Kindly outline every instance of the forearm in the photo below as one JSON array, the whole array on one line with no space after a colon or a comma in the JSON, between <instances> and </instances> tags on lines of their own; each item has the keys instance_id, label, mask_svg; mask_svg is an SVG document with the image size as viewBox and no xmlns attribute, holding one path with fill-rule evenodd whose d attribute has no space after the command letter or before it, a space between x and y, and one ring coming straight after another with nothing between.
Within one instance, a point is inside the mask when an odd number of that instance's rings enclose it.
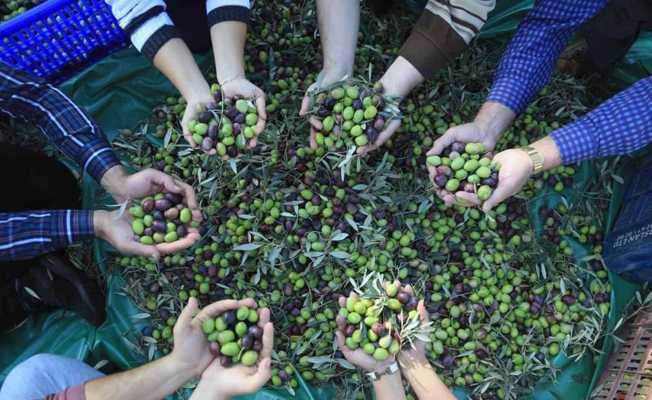
<instances>
[{"instance_id":1,"label":"forearm","mask_svg":"<svg viewBox=\"0 0 652 400\"><path fill-rule=\"evenodd\" d=\"M383 86L385 95L392 97L404 98L414 88L424 81L424 76L408 61L404 58L399 56L388 69L380 80Z\"/></svg>"},{"instance_id":2,"label":"forearm","mask_svg":"<svg viewBox=\"0 0 652 400\"><path fill-rule=\"evenodd\" d=\"M454 396L444 383L439 378L435 371L427 360L412 363L408 366L403 368L403 374L419 399L455 400Z\"/></svg>"},{"instance_id":3,"label":"forearm","mask_svg":"<svg viewBox=\"0 0 652 400\"><path fill-rule=\"evenodd\" d=\"M215 24L211 27L210 31L213 48L217 78L219 83L222 84L235 79L245 77L244 58L244 49L246 40L247 28L247 24L239 21L226 21Z\"/></svg>"},{"instance_id":4,"label":"forearm","mask_svg":"<svg viewBox=\"0 0 652 400\"><path fill-rule=\"evenodd\" d=\"M360 0L317 0L317 15L323 55L323 79L329 81L336 81L348 76L352 76L356 50L360 16Z\"/></svg>"},{"instance_id":5,"label":"forearm","mask_svg":"<svg viewBox=\"0 0 652 400\"><path fill-rule=\"evenodd\" d=\"M608 156L628 154L652 142L652 108L648 105L652 99L652 78L645 78L605 102L595 109L576 121L552 132L550 136L554 141L559 151L562 164L570 164L585 160Z\"/></svg>"},{"instance_id":6,"label":"forearm","mask_svg":"<svg viewBox=\"0 0 652 400\"><path fill-rule=\"evenodd\" d=\"M15 260L28 259L60 249L85 239L92 238L94 234L94 215L92 211L82 210L43 210L39 211L29 211L17 213L0 213L0 260Z\"/></svg>"},{"instance_id":7,"label":"forearm","mask_svg":"<svg viewBox=\"0 0 652 400\"><path fill-rule=\"evenodd\" d=\"M373 383L376 400L400 400L405 399L405 393L401 379L401 374L399 372L389 375L384 375L378 380Z\"/></svg>"},{"instance_id":8,"label":"forearm","mask_svg":"<svg viewBox=\"0 0 652 400\"><path fill-rule=\"evenodd\" d=\"M497 102L487 101L482 106L475 117L474 121L483 132L497 140L512 122L515 119L516 115L511 109Z\"/></svg>"},{"instance_id":9,"label":"forearm","mask_svg":"<svg viewBox=\"0 0 652 400\"><path fill-rule=\"evenodd\" d=\"M153 61L155 66L166 76L179 91L184 98L189 102L208 102L212 101L210 87L198 67L192 54L184 42L179 38L173 38L164 44L158 51L154 57Z\"/></svg>"},{"instance_id":10,"label":"forearm","mask_svg":"<svg viewBox=\"0 0 652 400\"><path fill-rule=\"evenodd\" d=\"M212 384L203 379L202 379L194 390L189 400L229 400L230 397L215 392Z\"/></svg>"},{"instance_id":11,"label":"forearm","mask_svg":"<svg viewBox=\"0 0 652 400\"><path fill-rule=\"evenodd\" d=\"M178 368L171 356L167 356L135 369L120 373L111 375L86 383L85 388L86 400L118 399L125 400L156 400L161 399L171 394L193 377L191 372Z\"/></svg>"}]
</instances>

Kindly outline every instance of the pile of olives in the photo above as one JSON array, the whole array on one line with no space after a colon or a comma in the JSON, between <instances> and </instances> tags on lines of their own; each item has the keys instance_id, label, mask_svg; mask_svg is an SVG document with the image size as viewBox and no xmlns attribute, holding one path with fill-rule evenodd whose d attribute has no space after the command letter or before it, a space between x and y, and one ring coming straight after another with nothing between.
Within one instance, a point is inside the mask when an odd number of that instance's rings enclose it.
<instances>
[{"instance_id":1,"label":"pile of olives","mask_svg":"<svg viewBox=\"0 0 652 400\"><path fill-rule=\"evenodd\" d=\"M408 320L416 320L419 327L417 308L418 300L410 291L402 287L399 282L384 284L384 292L372 291L365 295L359 296L353 293L342 302L338 317L341 322L340 329L345 337L345 345L352 350L360 348L367 354L372 356L379 361L384 361L390 356L398 354L403 344L409 341L405 335L409 332L404 332L402 327L408 324ZM382 275L375 282L382 282ZM410 332L412 338L416 332Z\"/></svg>"},{"instance_id":2,"label":"pile of olives","mask_svg":"<svg viewBox=\"0 0 652 400\"><path fill-rule=\"evenodd\" d=\"M215 318L210 318L204 321L202 325L202 330L207 336L208 341L212 343L216 343L220 354L220 362L222 366L227 367L237 363L247 366L252 366L258 361L259 353L262 349L263 329L257 323L259 319L258 310L244 306L235 310L228 311Z\"/></svg>"},{"instance_id":3,"label":"pile of olives","mask_svg":"<svg viewBox=\"0 0 652 400\"><path fill-rule=\"evenodd\" d=\"M487 200L491 195L498 182L497 167L491 160L491 154L485 154L485 149L483 143L466 143L456 142L443 151L442 156L432 155L427 158L427 164L437 169L433 179L434 184L439 188L448 192L454 193L461 190L467 192L476 194L481 201Z\"/></svg>"},{"instance_id":4,"label":"pile of olives","mask_svg":"<svg viewBox=\"0 0 652 400\"><path fill-rule=\"evenodd\" d=\"M383 87L377 84L373 88L359 84L346 84L315 94L313 100L314 107L310 114L320 120L322 128L315 136L316 145L329 149L339 149L354 146L360 147L375 143L386 124L387 115L384 111L390 100L383 96Z\"/></svg>"},{"instance_id":5,"label":"pile of olives","mask_svg":"<svg viewBox=\"0 0 652 400\"><path fill-rule=\"evenodd\" d=\"M194 143L200 145L202 150L209 152L215 149L219 156L237 157L239 153L247 148L248 142L254 138L256 134L255 127L258 121L257 109L251 99L223 99L219 86L213 85L213 91L216 103L208 105L206 109L198 113L197 119L189 121L189 128L192 133L192 139Z\"/></svg>"},{"instance_id":6,"label":"pile of olives","mask_svg":"<svg viewBox=\"0 0 652 400\"><path fill-rule=\"evenodd\" d=\"M129 208L129 212L133 218L132 225L132 230L136 240L145 245L152 245L162 243L170 243L185 237L192 222L192 215L191 211L183 202L183 196L179 194L170 192L161 192L151 197L147 197L141 200L135 205Z\"/></svg>"}]
</instances>

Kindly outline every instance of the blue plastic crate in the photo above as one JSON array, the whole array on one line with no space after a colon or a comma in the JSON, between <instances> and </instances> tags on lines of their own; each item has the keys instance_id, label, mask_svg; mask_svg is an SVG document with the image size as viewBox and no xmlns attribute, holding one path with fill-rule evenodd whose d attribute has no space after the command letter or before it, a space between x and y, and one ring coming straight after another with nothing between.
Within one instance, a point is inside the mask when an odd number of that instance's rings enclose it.
<instances>
[{"instance_id":1,"label":"blue plastic crate","mask_svg":"<svg viewBox=\"0 0 652 400\"><path fill-rule=\"evenodd\" d=\"M86 67L111 53L128 45L128 39L111 12L110 7L102 0L50 0L0 25L0 60L16 68L46 79L52 82L59 82L69 78Z\"/></svg>"}]
</instances>

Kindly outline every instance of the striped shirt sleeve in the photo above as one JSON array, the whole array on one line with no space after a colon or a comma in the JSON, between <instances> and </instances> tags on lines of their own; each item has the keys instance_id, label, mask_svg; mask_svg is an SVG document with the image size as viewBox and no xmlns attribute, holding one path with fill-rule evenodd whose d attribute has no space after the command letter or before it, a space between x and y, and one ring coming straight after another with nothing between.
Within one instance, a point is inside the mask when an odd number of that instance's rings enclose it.
<instances>
[{"instance_id":1,"label":"striped shirt sleeve","mask_svg":"<svg viewBox=\"0 0 652 400\"><path fill-rule=\"evenodd\" d=\"M170 40L182 37L167 12L164 0L105 0L110 7L121 28L129 35L132 43L136 49L150 59L153 59L162 46ZM251 0L207 0L206 5L209 27L220 22L235 21L248 22L251 5Z\"/></svg>"},{"instance_id":2,"label":"striped shirt sleeve","mask_svg":"<svg viewBox=\"0 0 652 400\"><path fill-rule=\"evenodd\" d=\"M485 23L488 15L495 5L495 0L428 0L425 9L400 51L400 55L413 65L421 74L426 79L432 78L436 72L460 54L477 34Z\"/></svg>"},{"instance_id":3,"label":"striped shirt sleeve","mask_svg":"<svg viewBox=\"0 0 652 400\"><path fill-rule=\"evenodd\" d=\"M70 245L94 236L93 219L93 210L48 210L46 211L31 211L16 213L0 213L0 261L29 259Z\"/></svg>"},{"instance_id":4,"label":"striped shirt sleeve","mask_svg":"<svg viewBox=\"0 0 652 400\"><path fill-rule=\"evenodd\" d=\"M652 109L650 105L652 101L652 76L642 80L603 103L597 108L578 120L551 133L551 137L555 142L560 152L563 164L572 164L580 161L616 155L624 155L632 152L652 142Z\"/></svg>"},{"instance_id":5,"label":"striped shirt sleeve","mask_svg":"<svg viewBox=\"0 0 652 400\"><path fill-rule=\"evenodd\" d=\"M37 127L48 139L54 145L67 156L76 161L82 168L83 172L90 174L99 183L106 171L120 163L100 129L93 120L70 99L57 88L45 82L14 69L5 64L0 62L0 111L14 118L20 118Z\"/></svg>"},{"instance_id":6,"label":"striped shirt sleeve","mask_svg":"<svg viewBox=\"0 0 652 400\"><path fill-rule=\"evenodd\" d=\"M542 0L535 3L534 7L521 22L515 34L503 56L497 70L488 100L501 103L518 114L522 112L540 89L547 84L554 69L555 62L574 33L579 27L606 5L607 0Z\"/></svg>"}]
</instances>

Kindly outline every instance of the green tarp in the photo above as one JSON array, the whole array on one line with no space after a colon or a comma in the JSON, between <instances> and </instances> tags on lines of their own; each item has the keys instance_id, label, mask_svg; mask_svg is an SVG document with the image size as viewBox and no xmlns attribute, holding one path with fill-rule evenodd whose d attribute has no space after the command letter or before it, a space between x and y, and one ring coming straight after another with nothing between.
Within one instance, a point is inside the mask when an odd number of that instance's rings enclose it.
<instances>
[{"instance_id":1,"label":"green tarp","mask_svg":"<svg viewBox=\"0 0 652 400\"><path fill-rule=\"evenodd\" d=\"M70 313L57 312L32 318L13 332L0 335L0 383L14 366L32 355L43 352L55 353L86 360L90 365L105 359L121 369L132 368L142 363L145 358L136 345L140 330L147 324L146 320L133 317L142 313L120 290L124 283L118 270L107 270L107 258L112 256L102 244L95 242L95 255L102 271L107 274L107 321L97 329ZM110 139L115 138L120 128L134 127L149 116L151 111L164 97L175 94L172 85L133 49L126 49L101 61L64 84L63 88L77 104L83 105L103 128ZM538 400L551 399L585 399L599 375L614 344L612 337L607 337L603 344L603 354L594 359L586 357L576 364L559 357L558 364L565 367L555 383L540 383L533 397ZM500 2L484 32L487 37L514 30L519 19L532 3L526 2ZM627 283L615 276L610 276L613 288L608 329L612 329L622 314L625 306L633 296L637 287ZM645 34L646 43L637 43L628 56L644 69L652 67L649 48L652 38ZM84 183L84 207L92 208L103 202L96 198L97 185L86 176ZM332 392L313 389L309 390L303 384L296 394L298 399L332 399ZM265 390L246 398L253 399L289 399L287 394ZM609 220L612 224L620 203L620 192L616 190L609 213ZM586 182L592 173L588 164L579 176ZM202 57L201 62L211 61L206 57ZM625 78L633 75L623 74Z\"/></svg>"}]
</instances>

